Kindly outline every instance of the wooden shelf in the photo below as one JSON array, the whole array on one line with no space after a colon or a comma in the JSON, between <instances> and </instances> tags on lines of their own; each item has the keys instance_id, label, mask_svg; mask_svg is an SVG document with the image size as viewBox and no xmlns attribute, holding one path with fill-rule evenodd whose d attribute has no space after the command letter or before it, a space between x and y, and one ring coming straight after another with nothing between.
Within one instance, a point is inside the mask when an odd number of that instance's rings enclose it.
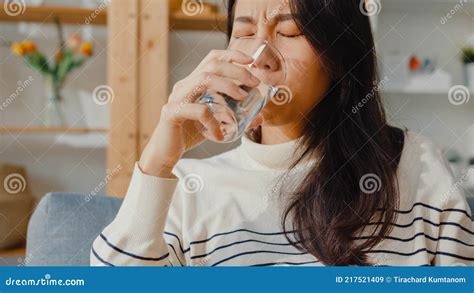
<instances>
[{"instance_id":1,"label":"wooden shelf","mask_svg":"<svg viewBox=\"0 0 474 293\"><path fill-rule=\"evenodd\" d=\"M60 20L61 23L82 25L86 23L97 25L105 25L107 21L107 14L106 9L94 9L60 6L51 6L43 5L41 6L29 6L25 7L23 12L16 16L12 16L7 13L6 9L0 9L0 21L13 22L29 22L50 23L54 22L56 17Z\"/></svg>"},{"instance_id":2,"label":"wooden shelf","mask_svg":"<svg viewBox=\"0 0 474 293\"><path fill-rule=\"evenodd\" d=\"M428 89L424 90L415 90L407 89L399 88L401 89L394 88L390 88L388 89L384 89L381 91L383 94L402 95L429 95L448 96L449 92L450 89L440 90L442 89L436 90L432 90ZM469 90L470 95L474 95L474 90Z\"/></svg>"},{"instance_id":3,"label":"wooden shelf","mask_svg":"<svg viewBox=\"0 0 474 293\"><path fill-rule=\"evenodd\" d=\"M25 257L26 253L26 247L22 246L22 247L15 248L5 249L0 250L0 257Z\"/></svg>"},{"instance_id":4,"label":"wooden shelf","mask_svg":"<svg viewBox=\"0 0 474 293\"><path fill-rule=\"evenodd\" d=\"M439 17L446 15L451 9L455 9L455 11L463 9L461 10L467 13L460 13L461 16L463 14L468 16L474 9L474 1L470 0L461 3L460 0L381 0L382 12L388 11L407 12L417 12L421 11L425 12L430 11L435 12L442 12Z\"/></svg>"},{"instance_id":5,"label":"wooden shelf","mask_svg":"<svg viewBox=\"0 0 474 293\"><path fill-rule=\"evenodd\" d=\"M99 8L95 9L60 6L51 6L43 5L41 6L29 6L25 7L24 12L16 16L12 16L7 13L5 9L0 9L0 21L7 22L27 22L50 23L54 22L57 16L61 23L68 24L84 25L86 22L95 25L107 25L107 10ZM170 30L177 30L206 31L225 31L227 22L227 16L218 13L212 14L205 14L193 16L188 16L179 11L171 13L170 20Z\"/></svg>"},{"instance_id":6,"label":"wooden shelf","mask_svg":"<svg viewBox=\"0 0 474 293\"><path fill-rule=\"evenodd\" d=\"M188 16L180 12L176 12L171 15L170 20L170 30L181 30L204 31L220 31L225 32L227 28L227 17L222 14L206 15Z\"/></svg>"},{"instance_id":7,"label":"wooden shelf","mask_svg":"<svg viewBox=\"0 0 474 293\"><path fill-rule=\"evenodd\" d=\"M66 128L46 127L30 127L26 128L16 127L0 127L0 134L11 134L15 133L26 134L62 134L66 133L77 134L85 133L100 132L107 132L108 130L104 128L70 128L64 127Z\"/></svg>"}]
</instances>

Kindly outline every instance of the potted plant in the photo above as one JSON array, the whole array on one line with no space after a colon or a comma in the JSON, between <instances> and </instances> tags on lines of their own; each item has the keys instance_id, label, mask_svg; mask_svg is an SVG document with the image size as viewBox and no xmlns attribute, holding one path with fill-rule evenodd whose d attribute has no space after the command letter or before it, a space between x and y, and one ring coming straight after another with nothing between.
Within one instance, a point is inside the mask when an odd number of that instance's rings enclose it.
<instances>
[{"instance_id":1,"label":"potted plant","mask_svg":"<svg viewBox=\"0 0 474 293\"><path fill-rule=\"evenodd\" d=\"M462 61L464 65L464 71L465 83L469 88L474 89L474 47L466 47L462 49Z\"/></svg>"},{"instance_id":2,"label":"potted plant","mask_svg":"<svg viewBox=\"0 0 474 293\"><path fill-rule=\"evenodd\" d=\"M45 109L42 112L42 119L45 126L56 127L67 127L61 103L63 99L61 95L61 90L66 78L70 72L79 67L93 54L93 45L89 42L83 42L80 36L75 34L70 36L67 41L63 41L61 24L57 23L60 42L55 54L51 61L46 58L46 56L37 49L36 43L30 40L25 40L21 42L15 42L10 46L13 53L23 58L28 65L42 75L44 80L44 89L46 101Z\"/></svg>"}]
</instances>

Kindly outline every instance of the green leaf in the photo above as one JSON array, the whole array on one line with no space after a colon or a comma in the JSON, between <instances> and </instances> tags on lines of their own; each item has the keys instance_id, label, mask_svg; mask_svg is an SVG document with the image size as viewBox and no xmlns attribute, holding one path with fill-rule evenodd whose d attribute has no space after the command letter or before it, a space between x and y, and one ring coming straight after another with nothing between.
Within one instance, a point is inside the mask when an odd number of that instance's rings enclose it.
<instances>
[{"instance_id":1,"label":"green leaf","mask_svg":"<svg viewBox=\"0 0 474 293\"><path fill-rule=\"evenodd\" d=\"M474 47L466 47L462 49L462 59L463 63L467 64L470 63L474 63Z\"/></svg>"},{"instance_id":2,"label":"green leaf","mask_svg":"<svg viewBox=\"0 0 474 293\"><path fill-rule=\"evenodd\" d=\"M51 72L49 66L49 65L46 59L42 54L35 52L36 53L32 53L25 56L25 60L30 67L31 67L35 70L39 71L41 73L49 73Z\"/></svg>"},{"instance_id":3,"label":"green leaf","mask_svg":"<svg viewBox=\"0 0 474 293\"><path fill-rule=\"evenodd\" d=\"M73 66L73 58L71 54L65 54L65 55L62 61L58 65L56 73L57 80L60 82L62 82L70 71Z\"/></svg>"},{"instance_id":4,"label":"green leaf","mask_svg":"<svg viewBox=\"0 0 474 293\"><path fill-rule=\"evenodd\" d=\"M41 70L44 73L49 73L51 72L50 67L47 60L44 55L38 54L38 57Z\"/></svg>"}]
</instances>

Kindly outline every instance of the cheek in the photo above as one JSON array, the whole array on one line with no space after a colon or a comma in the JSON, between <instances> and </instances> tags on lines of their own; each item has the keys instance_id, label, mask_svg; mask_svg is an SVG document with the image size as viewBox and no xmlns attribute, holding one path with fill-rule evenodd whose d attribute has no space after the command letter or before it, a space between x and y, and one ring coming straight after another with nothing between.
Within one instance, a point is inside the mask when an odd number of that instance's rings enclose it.
<instances>
[{"instance_id":1,"label":"cheek","mask_svg":"<svg viewBox=\"0 0 474 293\"><path fill-rule=\"evenodd\" d=\"M294 55L287 60L287 69L288 73L287 77L288 85L292 91L296 103L300 105L318 102L327 89L330 82L329 76L323 68L320 57L310 48L305 49L307 50L301 51L298 55Z\"/></svg>"},{"instance_id":2,"label":"cheek","mask_svg":"<svg viewBox=\"0 0 474 293\"><path fill-rule=\"evenodd\" d=\"M315 71L321 67L319 57L309 46L303 46L287 55L288 57L287 63L288 71L288 76L293 80L300 80Z\"/></svg>"},{"instance_id":3,"label":"cheek","mask_svg":"<svg viewBox=\"0 0 474 293\"><path fill-rule=\"evenodd\" d=\"M313 51L311 47L302 46L297 49L282 53L285 57L287 68L287 79L285 85L292 91L274 99L277 103L270 102L267 106L264 112L264 116L275 125L282 124L301 119L300 115L305 115L318 104L331 84L329 76L323 68L319 56Z\"/></svg>"},{"instance_id":4,"label":"cheek","mask_svg":"<svg viewBox=\"0 0 474 293\"><path fill-rule=\"evenodd\" d=\"M281 52L285 59L287 68L287 76L288 86L296 88L303 87L305 83L314 84L314 79L310 81L310 77L313 78L317 76L321 70L320 58L315 52L307 40L303 39L299 39L297 40L289 40L285 45L280 48Z\"/></svg>"}]
</instances>

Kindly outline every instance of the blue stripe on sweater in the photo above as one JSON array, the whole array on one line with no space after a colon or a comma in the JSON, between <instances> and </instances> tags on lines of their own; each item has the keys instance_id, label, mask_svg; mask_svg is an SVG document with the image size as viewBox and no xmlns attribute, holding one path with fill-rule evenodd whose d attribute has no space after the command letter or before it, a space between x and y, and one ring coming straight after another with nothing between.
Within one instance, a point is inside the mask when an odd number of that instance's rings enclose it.
<instances>
[{"instance_id":1,"label":"blue stripe on sweater","mask_svg":"<svg viewBox=\"0 0 474 293\"><path fill-rule=\"evenodd\" d=\"M93 246L92 248L92 252L93 254L96 258L98 260L105 265L110 266L115 266L109 262L108 262L101 258L95 250Z\"/></svg>"},{"instance_id":2,"label":"blue stripe on sweater","mask_svg":"<svg viewBox=\"0 0 474 293\"><path fill-rule=\"evenodd\" d=\"M109 246L115 250L125 255L138 259L148 261L160 261L167 258L169 256L169 252L164 255L160 257L147 257L141 256L125 251L109 242L107 238L101 232L100 236L107 244Z\"/></svg>"}]
</instances>

